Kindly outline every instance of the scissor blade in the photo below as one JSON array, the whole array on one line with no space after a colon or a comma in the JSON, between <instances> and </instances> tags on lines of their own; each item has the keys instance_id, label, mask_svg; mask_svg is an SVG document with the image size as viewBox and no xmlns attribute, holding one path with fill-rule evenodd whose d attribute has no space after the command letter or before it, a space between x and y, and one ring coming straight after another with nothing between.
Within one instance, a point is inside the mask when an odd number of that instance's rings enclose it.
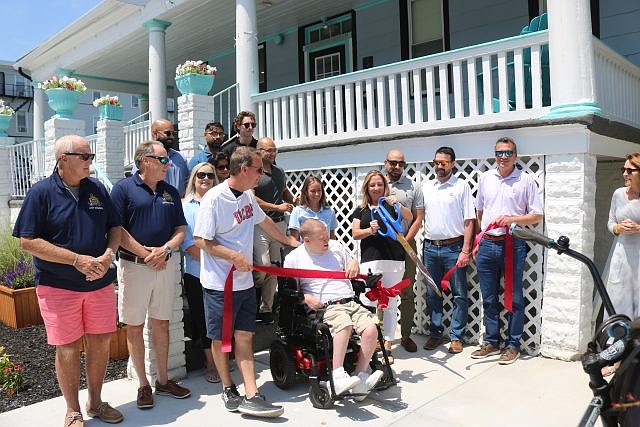
<instances>
[{"instance_id":1,"label":"scissor blade","mask_svg":"<svg viewBox=\"0 0 640 427\"><path fill-rule=\"evenodd\" d=\"M418 257L418 256L406 239L402 233L396 233L396 237L403 247L409 256L416 265L417 268L422 274L425 278L427 283L439 297L443 297L442 296L440 289L435 282L431 276L427 268Z\"/></svg>"}]
</instances>

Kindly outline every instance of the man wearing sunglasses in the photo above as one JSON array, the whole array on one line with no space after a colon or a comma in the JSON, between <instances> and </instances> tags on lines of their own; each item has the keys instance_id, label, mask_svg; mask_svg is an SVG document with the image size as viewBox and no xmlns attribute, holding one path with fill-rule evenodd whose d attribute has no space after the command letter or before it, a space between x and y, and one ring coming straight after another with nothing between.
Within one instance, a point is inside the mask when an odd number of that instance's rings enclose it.
<instances>
[{"instance_id":1,"label":"man wearing sunglasses","mask_svg":"<svg viewBox=\"0 0 640 427\"><path fill-rule=\"evenodd\" d=\"M255 113L248 111L240 111L234 120L234 128L238 134L237 138L231 140L231 141L224 145L223 152L230 158L233 152L239 147L243 146L257 148L257 141L253 136L256 125Z\"/></svg>"},{"instance_id":2,"label":"man wearing sunglasses","mask_svg":"<svg viewBox=\"0 0 640 427\"><path fill-rule=\"evenodd\" d=\"M451 318L450 343L448 352L453 354L462 352L464 335L468 316L468 302L466 269L470 258L475 228L475 212L471 190L469 184L453 175L455 163L455 151L449 147L441 147L436 150L434 161L436 178L421 185L424 197L425 211L423 251L423 262L438 285L447 271L456 266L450 288L453 295L453 310ZM427 301L430 317L430 336L423 346L424 350L436 350L443 342L443 299L434 292L431 287L427 287Z\"/></svg>"},{"instance_id":3,"label":"man wearing sunglasses","mask_svg":"<svg viewBox=\"0 0 640 427\"><path fill-rule=\"evenodd\" d=\"M398 202L412 211L413 219L410 224L404 222L405 236L415 251L416 250L415 237L422 223L424 216L424 205L421 191L416 187L411 179L404 174L406 164L404 155L400 150L394 149L388 152L384 164L386 171L386 175L390 188L390 196L396 198ZM405 261L405 278L410 279L411 285L404 288L400 295L400 304L399 308L401 316L401 344L407 352L417 352L417 346L410 336L415 312L414 293L413 286L416 273L415 263L407 257Z\"/></svg>"},{"instance_id":4,"label":"man wearing sunglasses","mask_svg":"<svg viewBox=\"0 0 640 427\"><path fill-rule=\"evenodd\" d=\"M286 176L282 168L275 164L277 149L273 139L266 137L258 139L257 151L262 159L264 172L254 190L258 203L262 209L273 221L285 235L287 224L285 220L285 213L290 213L293 209L294 198L286 185ZM254 282L261 290L257 319L266 325L273 322L272 308L277 285L277 277L260 272L253 272ZM253 260L255 265L266 266L271 266L272 260L279 260L281 245L260 228L256 227L254 234Z\"/></svg>"},{"instance_id":5,"label":"man wearing sunglasses","mask_svg":"<svg viewBox=\"0 0 640 427\"><path fill-rule=\"evenodd\" d=\"M86 140L80 136L70 135L57 140L54 147L57 167L50 177L35 184L27 194L13 230L13 236L19 238L21 248L33 255L36 274L36 289L41 312L46 328L48 344L55 346L56 374L59 386L66 403L65 426L82 426L83 422L78 393L80 382L80 345L82 337L86 339L86 372L88 387L87 414L109 423L117 423L123 420L122 414L101 399L101 390L108 361L110 334L116 330L116 299L113 284L116 270L111 267L121 236L120 219L105 187L97 180L89 177L89 169L94 157Z\"/></svg>"},{"instance_id":6,"label":"man wearing sunglasses","mask_svg":"<svg viewBox=\"0 0 640 427\"><path fill-rule=\"evenodd\" d=\"M485 332L484 343L480 348L472 353L471 358L480 359L500 354L500 316L501 307L499 300L500 278L505 269L505 259L512 254L513 262L513 313L507 313L508 323L508 330L505 348L499 359L499 363L504 365L513 363L518 359L520 352L520 340L523 333L525 316L524 309L523 281L526 253L526 242L517 238L513 238L513 253L505 255L505 241L507 229L514 222L520 225L532 225L543 221L543 210L535 179L529 174L521 171L516 165L517 149L515 142L511 138L505 137L498 139L495 146L496 167L485 172L479 177L476 203L477 221L484 231L492 223L504 228L493 229L485 233L474 251L479 281L482 294Z\"/></svg>"},{"instance_id":7,"label":"man wearing sunglasses","mask_svg":"<svg viewBox=\"0 0 640 427\"><path fill-rule=\"evenodd\" d=\"M154 353L157 378L155 382L155 394L171 396L180 399L189 397L191 392L168 377L169 333L169 322L173 315L176 294L180 286L180 256L175 254L186 235L186 222L178 190L164 180L171 163L163 144L156 141L146 141L135 149L135 162L139 170L132 176L119 181L112 189L111 197L121 217L124 229L119 256L118 280L119 284L118 305L121 321L127 324L127 339L131 360L139 382L136 404L141 409L154 407L154 401L145 366L145 351L143 331L147 316L154 334L150 346Z\"/></svg>"},{"instance_id":8,"label":"man wearing sunglasses","mask_svg":"<svg viewBox=\"0 0 640 427\"><path fill-rule=\"evenodd\" d=\"M225 135L223 125L217 121L206 124L204 135L206 143L206 146L189 161L188 165L189 173L197 164L209 161L209 159L215 159L216 154L220 152Z\"/></svg>"}]
</instances>

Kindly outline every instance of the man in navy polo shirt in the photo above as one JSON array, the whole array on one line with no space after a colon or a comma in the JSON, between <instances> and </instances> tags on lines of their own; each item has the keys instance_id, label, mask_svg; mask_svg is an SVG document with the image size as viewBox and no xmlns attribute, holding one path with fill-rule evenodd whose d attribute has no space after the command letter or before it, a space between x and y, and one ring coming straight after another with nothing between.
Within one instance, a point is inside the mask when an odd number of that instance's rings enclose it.
<instances>
[{"instance_id":1,"label":"man in navy polo shirt","mask_svg":"<svg viewBox=\"0 0 640 427\"><path fill-rule=\"evenodd\" d=\"M155 355L157 378L154 391L158 395L168 395L178 398L186 398L191 394L189 390L168 379L169 321L172 317L174 303L179 282L180 256L172 256L184 239L186 223L179 194L175 188L164 181L169 165L168 153L160 142L146 141L136 148L135 157L138 172L116 184L111 192L112 199L121 217L124 229L119 254L120 262L118 276L120 286L118 304L121 320L127 324L127 337L130 356L139 381L137 404L138 408L151 408L154 404L151 387L145 372L143 329L147 313L153 331L151 345Z\"/></svg>"},{"instance_id":2,"label":"man in navy polo shirt","mask_svg":"<svg viewBox=\"0 0 640 427\"><path fill-rule=\"evenodd\" d=\"M34 256L38 300L47 333L48 344L56 346L56 373L59 385L67 406L64 426L82 427L83 423L78 394L80 382L80 345L82 337L86 338L86 373L89 392L86 410L89 417L97 417L106 422L115 423L122 421L123 415L101 399L101 390L109 355L110 334L116 330L116 301L114 287L115 271L110 267L121 238L120 220L105 187L95 179L89 177L89 169L94 156L85 139L75 135L61 137L54 145L57 166L51 176L35 184L27 194L12 235L20 239L21 248Z\"/></svg>"}]
</instances>

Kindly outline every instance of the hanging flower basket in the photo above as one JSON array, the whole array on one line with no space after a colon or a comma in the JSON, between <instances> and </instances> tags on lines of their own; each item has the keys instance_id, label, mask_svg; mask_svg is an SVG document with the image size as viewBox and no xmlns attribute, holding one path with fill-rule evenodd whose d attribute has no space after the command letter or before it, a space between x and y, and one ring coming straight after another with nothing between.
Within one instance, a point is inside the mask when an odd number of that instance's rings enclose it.
<instances>
[{"instance_id":1,"label":"hanging flower basket","mask_svg":"<svg viewBox=\"0 0 640 427\"><path fill-rule=\"evenodd\" d=\"M203 61L195 61L189 60L184 63L176 67L176 72L175 79L176 85L182 95L193 94L207 95L211 89L217 72L217 68L204 63Z\"/></svg>"}]
</instances>

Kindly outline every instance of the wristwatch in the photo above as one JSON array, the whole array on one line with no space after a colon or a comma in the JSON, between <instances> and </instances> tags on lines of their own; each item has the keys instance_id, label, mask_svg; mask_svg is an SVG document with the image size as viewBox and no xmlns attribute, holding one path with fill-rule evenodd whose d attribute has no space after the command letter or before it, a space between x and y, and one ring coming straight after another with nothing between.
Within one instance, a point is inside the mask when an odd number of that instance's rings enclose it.
<instances>
[{"instance_id":1,"label":"wristwatch","mask_svg":"<svg viewBox=\"0 0 640 427\"><path fill-rule=\"evenodd\" d=\"M111 248L107 248L106 251L106 253L110 256L111 262L111 263L115 263L116 259L116 255Z\"/></svg>"},{"instance_id":2,"label":"wristwatch","mask_svg":"<svg viewBox=\"0 0 640 427\"><path fill-rule=\"evenodd\" d=\"M169 245L165 245L164 247L164 251L166 255L165 260L168 260L172 255L172 249Z\"/></svg>"}]
</instances>

